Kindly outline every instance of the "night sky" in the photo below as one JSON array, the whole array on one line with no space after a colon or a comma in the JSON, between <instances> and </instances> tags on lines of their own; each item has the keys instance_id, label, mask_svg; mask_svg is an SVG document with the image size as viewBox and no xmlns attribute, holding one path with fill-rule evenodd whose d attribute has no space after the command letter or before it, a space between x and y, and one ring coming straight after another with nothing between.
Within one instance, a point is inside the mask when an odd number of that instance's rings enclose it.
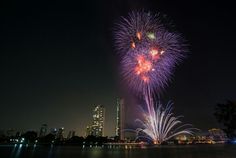
<instances>
[{"instance_id":1,"label":"night sky","mask_svg":"<svg viewBox=\"0 0 236 158\"><path fill-rule=\"evenodd\" d=\"M10 128L39 130L41 124L47 123L49 127L63 127L67 130L76 130L78 135L83 135L86 126L91 121L93 106L100 104L104 105L106 109L106 116L105 135L114 135L115 123L115 109L117 97L128 97L123 95L130 92L122 86L118 68L119 59L114 50L112 30L115 22L122 16L126 16L129 11L143 9L166 14L172 21L178 31L182 33L188 42L190 51L188 57L176 70L171 82L161 96L163 103L170 99L174 102L176 114L185 116L183 120L187 123L191 123L196 127L204 130L218 126L213 116L214 107L217 103L224 102L228 99L236 100L236 69L235 62L236 56L235 31L236 25L234 13L234 5L229 3L222 3L201 1L192 2L188 0L184 1L158 0L113 0L79 1L74 2L64 1L49 2L37 1L21 2L23 1L11 2L0 5L0 70L1 74L0 81L0 129L6 129ZM137 105L127 105L127 111L136 111ZM129 117L128 122L134 121L135 117Z\"/></svg>"}]
</instances>

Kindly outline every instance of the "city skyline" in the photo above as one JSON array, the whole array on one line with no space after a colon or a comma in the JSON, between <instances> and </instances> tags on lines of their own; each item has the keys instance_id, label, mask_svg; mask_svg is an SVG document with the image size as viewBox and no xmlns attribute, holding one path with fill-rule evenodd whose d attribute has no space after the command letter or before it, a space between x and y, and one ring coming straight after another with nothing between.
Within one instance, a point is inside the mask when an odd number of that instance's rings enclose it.
<instances>
[{"instance_id":1,"label":"city skyline","mask_svg":"<svg viewBox=\"0 0 236 158\"><path fill-rule=\"evenodd\" d=\"M17 135L21 135L27 132L32 131L37 133L39 138L44 137L49 134L51 134L55 135L55 138L60 140L69 139L73 137L73 136L77 136L86 138L88 136L105 137L118 138L118 140L126 140L132 138L137 134L135 131L135 125L127 124L128 120L124 119L128 118L127 113L125 113L126 109L125 108L125 100L122 98L117 98L116 101L116 115L115 120L112 121L115 122L115 127L112 132L113 134L108 136L105 132L105 125L106 119L105 110L106 108L102 105L98 104L100 105L93 106L93 107L92 111L91 109L92 115L88 117L89 119L89 124L83 129L81 129L81 132L74 130L77 128L75 127L70 129L66 129L65 126L55 127L50 126L46 123L40 124L42 125L38 128L32 129L21 129L17 128L1 129L0 127L0 135L13 136ZM224 134L226 139L226 135L223 132L221 128L212 126L211 126L206 129L202 130L203 129L196 129L196 130L193 135L199 135L199 133L206 133L206 131L212 135L219 135L219 129L222 136L222 134ZM180 134L181 138L182 134ZM131 127L133 128L128 128Z\"/></svg>"},{"instance_id":2,"label":"city skyline","mask_svg":"<svg viewBox=\"0 0 236 158\"><path fill-rule=\"evenodd\" d=\"M37 129L33 128L35 129L25 128L26 129L18 128L19 129L12 127L13 128L3 129L0 128L1 131L24 132L22 133L29 131L34 131L38 133L39 137L42 137L49 133L53 133L57 131L61 130L60 135L69 135L66 137L73 137L71 136L76 134L74 133L78 133L82 134L79 136L86 136L90 135L99 136L108 136L106 135L105 134L105 123L106 117L105 108L103 105L97 104L99 105L94 106L92 110L91 111L92 115L89 117L88 115L88 122L89 122L87 126L79 132L80 131L75 131L76 127L75 127L71 129L64 130L66 125L65 125L58 127L48 126L48 124L46 123L41 124L41 127ZM120 98L117 98L116 107L116 115L115 120L112 121L116 122L114 130L112 135L108 135L111 136L116 136L120 135L121 132L124 127L124 121L125 121L123 117L119 118L119 121L118 120L117 116L122 116L120 113L124 110L124 99ZM88 131L87 131L89 127L89 133L87 133ZM122 110L119 108L123 108ZM121 119L122 121L121 123L120 121ZM119 128L116 127L119 126Z\"/></svg>"},{"instance_id":3,"label":"city skyline","mask_svg":"<svg viewBox=\"0 0 236 158\"><path fill-rule=\"evenodd\" d=\"M66 129L63 127L52 128L46 124L42 124L42 126L38 129L28 129L24 130L12 129L0 129L0 136L14 137L23 137L21 136L28 132L36 132L37 136L39 139L51 134L55 136L55 139L62 141L70 139L75 136L79 137L83 137L85 138L89 136L102 137L107 137L119 142L120 141L126 141L130 139L130 138L135 139L134 135L136 135L135 132L130 133L130 131L122 130L123 132L122 136L120 136L116 134L111 136L103 135L96 133L94 133L90 132L89 134L85 135L79 135L75 130L71 129ZM174 139L178 139L180 137L185 136L183 137L188 137L203 136L210 135L219 137L219 139L228 139L226 134L222 129L213 127L206 130L196 130L193 135L185 134L180 134L174 137ZM42 129L44 130L43 135L42 134ZM85 128L84 132L87 132Z\"/></svg>"}]
</instances>

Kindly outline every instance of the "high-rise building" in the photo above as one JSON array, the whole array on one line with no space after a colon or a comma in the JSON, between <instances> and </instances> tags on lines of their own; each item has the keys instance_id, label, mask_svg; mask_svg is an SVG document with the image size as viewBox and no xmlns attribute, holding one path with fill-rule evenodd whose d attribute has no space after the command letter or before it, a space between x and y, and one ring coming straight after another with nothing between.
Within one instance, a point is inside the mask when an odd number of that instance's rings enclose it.
<instances>
[{"instance_id":1,"label":"high-rise building","mask_svg":"<svg viewBox=\"0 0 236 158\"><path fill-rule=\"evenodd\" d=\"M76 131L73 130L69 131L67 138L68 139L69 139L75 136L75 132Z\"/></svg>"},{"instance_id":2,"label":"high-rise building","mask_svg":"<svg viewBox=\"0 0 236 158\"><path fill-rule=\"evenodd\" d=\"M59 128L56 136L57 139L62 140L64 139L64 135L63 137L64 133L64 127L60 127L62 128Z\"/></svg>"},{"instance_id":3,"label":"high-rise building","mask_svg":"<svg viewBox=\"0 0 236 158\"><path fill-rule=\"evenodd\" d=\"M116 135L119 139L120 140L124 140L124 130L123 132L124 128L124 99L117 98L119 99L117 99L116 112L116 129L115 133Z\"/></svg>"},{"instance_id":4,"label":"high-rise building","mask_svg":"<svg viewBox=\"0 0 236 158\"><path fill-rule=\"evenodd\" d=\"M98 105L97 107L96 105L93 111L93 119L92 124L91 126L87 126L86 130L86 134L87 136L89 135L100 136L104 136L104 132L105 118L105 109L102 105Z\"/></svg>"},{"instance_id":5,"label":"high-rise building","mask_svg":"<svg viewBox=\"0 0 236 158\"><path fill-rule=\"evenodd\" d=\"M41 128L40 129L39 137L44 137L46 135L47 131L47 124L42 124Z\"/></svg>"}]
</instances>

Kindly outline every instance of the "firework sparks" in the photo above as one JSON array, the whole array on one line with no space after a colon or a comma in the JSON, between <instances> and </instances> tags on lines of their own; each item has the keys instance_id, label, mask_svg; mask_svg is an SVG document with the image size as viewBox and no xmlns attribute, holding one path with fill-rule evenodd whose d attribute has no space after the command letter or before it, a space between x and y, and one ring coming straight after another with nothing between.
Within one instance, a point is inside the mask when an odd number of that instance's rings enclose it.
<instances>
[{"instance_id":1,"label":"firework sparks","mask_svg":"<svg viewBox=\"0 0 236 158\"><path fill-rule=\"evenodd\" d=\"M127 18L123 18L117 25L115 33L115 44L118 51L121 57L122 74L130 87L133 90L137 93L142 94L144 89L150 88L152 92L153 91L157 91L159 92L165 88L170 80L174 69L177 64L185 57L186 46L182 37L178 33L172 32L166 29L162 23L161 16L159 15L152 15L151 13L141 12L131 12Z\"/></svg>"},{"instance_id":2,"label":"firework sparks","mask_svg":"<svg viewBox=\"0 0 236 158\"><path fill-rule=\"evenodd\" d=\"M179 62L185 57L186 47L184 40L178 33L171 31L166 28L167 24L163 24L161 16L158 14L153 15L149 12L143 12L131 12L126 19L124 16L121 21L117 25L115 32L115 43L117 50L121 57L122 76L127 82L130 88L137 94L143 94L147 109L147 112L144 112L145 121L140 120L142 127L137 129L138 134L144 134L155 143L161 144L162 142L180 134L192 134L192 128L186 128L187 124L177 127L181 122L178 117L174 117L172 112L172 104L168 104L164 109L160 104L155 107L152 95L155 92L159 92L165 88L170 80L174 69Z\"/></svg>"},{"instance_id":3,"label":"firework sparks","mask_svg":"<svg viewBox=\"0 0 236 158\"><path fill-rule=\"evenodd\" d=\"M144 137L150 140L155 144L160 144L176 136L181 134L185 134L192 135L194 130L198 130L196 128L192 128L192 125L188 124L182 124L182 122L178 119L183 116L176 116L178 117L173 116L172 110L173 108L172 107L173 103L169 102L166 107L164 107L160 104L154 108L154 105L150 106L150 108L151 108L149 112L143 112L144 117L145 119L144 121L140 120L136 120L141 124L142 128L138 128L137 130L138 138L140 137Z\"/></svg>"}]
</instances>

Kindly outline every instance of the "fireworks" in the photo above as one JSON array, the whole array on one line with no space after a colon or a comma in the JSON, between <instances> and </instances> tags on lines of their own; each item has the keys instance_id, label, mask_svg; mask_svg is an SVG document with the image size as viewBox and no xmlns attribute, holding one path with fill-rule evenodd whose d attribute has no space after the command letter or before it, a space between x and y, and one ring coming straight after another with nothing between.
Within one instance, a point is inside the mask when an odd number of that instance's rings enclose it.
<instances>
[{"instance_id":1,"label":"fireworks","mask_svg":"<svg viewBox=\"0 0 236 158\"><path fill-rule=\"evenodd\" d=\"M156 91L160 92L168 83L171 78L172 73L176 65L185 57L184 53L186 52L186 46L182 37L178 33L167 30L162 23L161 17L159 14L153 15L149 12L131 12L127 18L123 18L117 25L115 33L115 44L119 54L121 55L121 60L122 74L124 78L127 82L130 88L134 91L141 94L149 88L152 91Z\"/></svg>"},{"instance_id":2,"label":"fireworks","mask_svg":"<svg viewBox=\"0 0 236 158\"><path fill-rule=\"evenodd\" d=\"M196 129L191 127L193 126L189 124L185 124L181 125L182 122L178 120L178 119L183 116L174 117L172 111L172 103L169 102L166 106L167 107L164 107L160 104L154 108L154 106L149 106L151 107L150 112L143 112L144 117L146 121L138 120L136 121L140 122L142 127L137 129L138 138L142 138L143 137L150 140L155 144L160 144L165 141L178 135L183 134L187 134L191 135L193 134L193 130L197 130Z\"/></svg>"},{"instance_id":3,"label":"fireworks","mask_svg":"<svg viewBox=\"0 0 236 158\"><path fill-rule=\"evenodd\" d=\"M192 134L192 128L187 128L188 124L177 127L181 122L178 117L174 117L172 112L172 104L168 104L164 109L159 103L156 107L152 97L154 92L159 92L164 89L170 80L173 72L176 66L184 57L187 49L184 41L180 34L168 29L168 23L164 23L160 15L158 14L153 15L149 12L131 12L127 18L122 17L115 30L115 42L116 48L121 57L122 76L127 82L130 88L137 94L141 94L145 100L147 111L143 113L145 120L143 121L139 120L143 126L137 129L140 138L140 133L155 143L159 144L179 134Z\"/></svg>"}]
</instances>

